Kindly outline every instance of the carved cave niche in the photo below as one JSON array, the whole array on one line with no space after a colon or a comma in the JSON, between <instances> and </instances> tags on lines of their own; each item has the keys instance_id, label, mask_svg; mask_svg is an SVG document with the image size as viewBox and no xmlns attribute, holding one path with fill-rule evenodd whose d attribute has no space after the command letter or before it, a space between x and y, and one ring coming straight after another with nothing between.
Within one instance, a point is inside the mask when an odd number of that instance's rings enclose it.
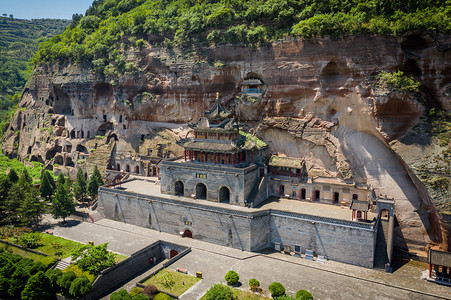
<instances>
[{"instance_id":1,"label":"carved cave niche","mask_svg":"<svg viewBox=\"0 0 451 300\"><path fill-rule=\"evenodd\" d=\"M66 156L65 165L67 167L75 167L75 165L71 157L69 155L67 158Z\"/></svg>"},{"instance_id":2,"label":"carved cave niche","mask_svg":"<svg viewBox=\"0 0 451 300\"><path fill-rule=\"evenodd\" d=\"M70 96L66 93L64 91L59 85L54 85L53 88L54 101L53 102L53 112L57 114L72 115L73 110L72 112L71 101Z\"/></svg>"},{"instance_id":3,"label":"carved cave niche","mask_svg":"<svg viewBox=\"0 0 451 300\"><path fill-rule=\"evenodd\" d=\"M112 95L113 91L113 89L111 85L107 83L99 83L94 87L95 93L95 98L96 100L103 99L107 99Z\"/></svg>"},{"instance_id":4,"label":"carved cave niche","mask_svg":"<svg viewBox=\"0 0 451 300\"><path fill-rule=\"evenodd\" d=\"M334 61L330 61L323 69L320 74L320 81L325 88L337 88L343 86L350 74L350 72L348 68Z\"/></svg>"},{"instance_id":5,"label":"carved cave niche","mask_svg":"<svg viewBox=\"0 0 451 300\"><path fill-rule=\"evenodd\" d=\"M62 165L64 164L64 160L62 156L60 155L56 155L58 156L55 156L53 163L54 164Z\"/></svg>"},{"instance_id":6,"label":"carved cave niche","mask_svg":"<svg viewBox=\"0 0 451 300\"><path fill-rule=\"evenodd\" d=\"M107 132L113 130L113 124L110 122L104 122L102 125L101 124L97 130L97 131L96 135L105 136Z\"/></svg>"},{"instance_id":7,"label":"carved cave niche","mask_svg":"<svg viewBox=\"0 0 451 300\"><path fill-rule=\"evenodd\" d=\"M422 34L413 34L405 37L401 43L401 49L404 51L420 51L429 47L429 43L420 35Z\"/></svg>"}]
</instances>

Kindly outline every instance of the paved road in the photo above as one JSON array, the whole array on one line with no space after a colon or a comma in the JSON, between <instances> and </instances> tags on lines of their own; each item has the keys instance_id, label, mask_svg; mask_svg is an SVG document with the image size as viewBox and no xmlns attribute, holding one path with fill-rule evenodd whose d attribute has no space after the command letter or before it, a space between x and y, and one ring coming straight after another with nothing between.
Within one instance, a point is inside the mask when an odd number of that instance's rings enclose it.
<instances>
[{"instance_id":1,"label":"paved road","mask_svg":"<svg viewBox=\"0 0 451 300\"><path fill-rule=\"evenodd\" d=\"M96 244L109 242L109 249L116 252L129 255L158 240L162 240L192 247L192 251L187 255L176 262L170 268L174 269L178 267L185 268L193 275L197 271L203 272L205 278L180 297L184 300L199 299L212 284L219 282L225 282L224 277L225 273L232 269L238 272L243 289L248 289L247 281L253 277L259 280L263 288L267 288L273 281L280 281L286 288L288 293L293 294L300 289L306 289L312 292L316 299L421 299L451 299L451 288L434 284L421 279L421 272L426 269L408 263L391 275L383 272L331 261L321 264L279 253L263 254L248 252L212 244L192 239L181 238L177 236L131 225L104 219L94 223L70 221L69 226L59 226L47 217L48 226L54 226L54 234L63 237L82 242L94 241Z\"/></svg>"}]
</instances>

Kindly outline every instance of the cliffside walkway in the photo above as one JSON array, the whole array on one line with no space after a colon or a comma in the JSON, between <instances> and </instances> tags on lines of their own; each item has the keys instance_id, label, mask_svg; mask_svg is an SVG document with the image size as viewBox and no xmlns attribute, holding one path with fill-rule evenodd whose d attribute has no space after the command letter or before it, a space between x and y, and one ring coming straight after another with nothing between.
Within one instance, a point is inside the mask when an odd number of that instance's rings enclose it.
<instances>
[{"instance_id":1,"label":"cliffside walkway","mask_svg":"<svg viewBox=\"0 0 451 300\"><path fill-rule=\"evenodd\" d=\"M249 279L255 278L260 281L261 285L265 290L274 280L283 283L289 294L293 294L300 289L308 289L316 298L343 299L347 298L378 299L450 299L450 288L429 283L420 279L422 271L426 270L426 265L406 264L391 274L380 271L332 261L327 261L323 264L279 253L256 253L243 251L196 240L177 236L106 219L101 220L95 223L85 222L74 222L73 226L59 227L49 215L45 220L52 228L55 235L85 243L92 240L96 244L109 242L109 250L128 255L158 240L163 240L191 247L192 251L172 265L170 269L182 268L187 269L191 275L200 270L205 278L179 298L189 300L199 299L213 283L224 282L224 276L226 272L232 269L238 272L243 289L248 289L247 283Z\"/></svg>"}]
</instances>

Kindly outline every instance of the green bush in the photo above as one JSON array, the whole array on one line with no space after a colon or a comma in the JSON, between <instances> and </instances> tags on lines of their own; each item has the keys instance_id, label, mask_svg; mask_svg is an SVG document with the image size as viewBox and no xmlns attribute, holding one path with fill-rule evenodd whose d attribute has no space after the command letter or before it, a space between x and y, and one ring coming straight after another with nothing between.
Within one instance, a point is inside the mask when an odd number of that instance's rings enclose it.
<instances>
[{"instance_id":1,"label":"green bush","mask_svg":"<svg viewBox=\"0 0 451 300\"><path fill-rule=\"evenodd\" d=\"M54 297L54 292L52 288L52 284L47 276L45 276L44 272L40 271L28 279L27 283L24 289L21 294L21 298L24 300L34 300L38 299L42 300L53 299Z\"/></svg>"},{"instance_id":2,"label":"green bush","mask_svg":"<svg viewBox=\"0 0 451 300\"><path fill-rule=\"evenodd\" d=\"M269 292L270 290L271 295L273 298L283 296L285 293L285 289L283 285L281 283L277 282L273 282L269 287Z\"/></svg>"},{"instance_id":3,"label":"green bush","mask_svg":"<svg viewBox=\"0 0 451 300\"><path fill-rule=\"evenodd\" d=\"M52 284L53 290L58 293L61 292L61 288L60 287L57 283L59 278L63 275L63 272L59 269L48 269L45 274L50 280Z\"/></svg>"},{"instance_id":4,"label":"green bush","mask_svg":"<svg viewBox=\"0 0 451 300\"><path fill-rule=\"evenodd\" d=\"M285 295L287 294L277 297L273 298L276 300L297 300L297 299L289 295Z\"/></svg>"},{"instance_id":5,"label":"green bush","mask_svg":"<svg viewBox=\"0 0 451 300\"><path fill-rule=\"evenodd\" d=\"M309 291L305 290L299 290L296 294L296 300L313 300L313 296L312 295Z\"/></svg>"},{"instance_id":6,"label":"green bush","mask_svg":"<svg viewBox=\"0 0 451 300\"><path fill-rule=\"evenodd\" d=\"M150 299L149 297L144 294L140 293L138 294L134 296L133 296L132 300L146 300Z\"/></svg>"},{"instance_id":7,"label":"green bush","mask_svg":"<svg viewBox=\"0 0 451 300\"><path fill-rule=\"evenodd\" d=\"M381 71L376 77L378 81L378 87L388 89L392 89L407 93L418 93L420 89L421 83L417 81L411 76L404 75L402 71L393 72L389 72Z\"/></svg>"},{"instance_id":8,"label":"green bush","mask_svg":"<svg viewBox=\"0 0 451 300\"><path fill-rule=\"evenodd\" d=\"M172 300L172 297L171 297L165 293L161 293L161 292L159 293L152 299L157 300Z\"/></svg>"},{"instance_id":9,"label":"green bush","mask_svg":"<svg viewBox=\"0 0 451 300\"><path fill-rule=\"evenodd\" d=\"M69 292L70 287L73 281L77 278L76 274L72 271L70 271L63 273L63 274L57 281L58 286L61 288L62 292L68 294Z\"/></svg>"},{"instance_id":10,"label":"green bush","mask_svg":"<svg viewBox=\"0 0 451 300\"><path fill-rule=\"evenodd\" d=\"M115 292L111 294L110 299L111 300L131 300L132 298L125 289L121 289L120 291Z\"/></svg>"},{"instance_id":11,"label":"green bush","mask_svg":"<svg viewBox=\"0 0 451 300\"><path fill-rule=\"evenodd\" d=\"M259 287L260 286L260 282L256 279L253 278L249 280L249 285L251 289L254 289Z\"/></svg>"},{"instance_id":12,"label":"green bush","mask_svg":"<svg viewBox=\"0 0 451 300\"><path fill-rule=\"evenodd\" d=\"M25 233L23 234L17 238L17 243L27 248L34 248L38 246L41 239L41 234L39 233Z\"/></svg>"},{"instance_id":13,"label":"green bush","mask_svg":"<svg viewBox=\"0 0 451 300\"><path fill-rule=\"evenodd\" d=\"M143 289L138 287L134 287L130 292L130 296L135 297L137 295L142 293L143 291Z\"/></svg>"},{"instance_id":14,"label":"green bush","mask_svg":"<svg viewBox=\"0 0 451 300\"><path fill-rule=\"evenodd\" d=\"M90 292L92 288L92 284L86 276L81 276L73 281L70 287L69 292L70 295L75 298L79 298L86 295Z\"/></svg>"},{"instance_id":15,"label":"green bush","mask_svg":"<svg viewBox=\"0 0 451 300\"><path fill-rule=\"evenodd\" d=\"M231 288L223 285L221 284L215 284L209 289L205 295L205 299L208 300L236 300L236 297L235 297Z\"/></svg>"},{"instance_id":16,"label":"green bush","mask_svg":"<svg viewBox=\"0 0 451 300\"><path fill-rule=\"evenodd\" d=\"M235 271L231 270L225 275L225 279L229 285L235 285L239 280L239 276Z\"/></svg>"},{"instance_id":17,"label":"green bush","mask_svg":"<svg viewBox=\"0 0 451 300\"><path fill-rule=\"evenodd\" d=\"M20 297L21 293L30 277L30 274L23 269L19 268L18 267L12 275L10 281L10 287L8 291L11 296L16 297Z\"/></svg>"}]
</instances>

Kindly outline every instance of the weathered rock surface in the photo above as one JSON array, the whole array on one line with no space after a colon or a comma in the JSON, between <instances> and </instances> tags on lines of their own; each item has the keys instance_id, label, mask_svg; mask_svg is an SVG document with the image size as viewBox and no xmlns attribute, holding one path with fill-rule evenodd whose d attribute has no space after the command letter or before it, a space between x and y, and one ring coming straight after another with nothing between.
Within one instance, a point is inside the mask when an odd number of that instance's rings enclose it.
<instances>
[{"instance_id":1,"label":"weathered rock surface","mask_svg":"<svg viewBox=\"0 0 451 300\"><path fill-rule=\"evenodd\" d=\"M214 48L204 48L188 54L151 46L139 52L128 51L126 56L143 70L138 74L131 74L105 81L96 77L88 70L73 66L47 69L38 68L28 82L19 106L26 109L18 111L4 139L4 153L23 159L27 157L55 165L55 159L70 167L77 162L76 148L87 140L100 135L99 146L117 143L113 155L134 151L139 154L155 128L169 129L181 135L186 135L182 124L197 119L213 102L218 91L224 103L247 129L255 129L262 122L257 131L269 144L272 152L280 152L288 156L305 157L310 171L347 178L370 185L377 192L396 199L398 246L411 250L421 250L429 243L446 244L444 231L430 198L403 160L390 147L389 142L403 137L417 123L424 110L423 106L407 94L385 92L376 90L371 77L382 70L391 71L400 69L421 81L425 89L424 97L431 104L451 111L450 91L451 83L449 79L451 60L449 36L431 36L415 34L402 38L375 36L358 36L345 39L318 39L302 40L292 39L253 49L240 46L227 45ZM259 78L264 84L263 93L258 97L246 97L241 94L241 84L245 78ZM65 157L59 150L70 144L71 148ZM90 161L98 153L87 149ZM136 141L145 137L141 147Z\"/></svg>"}]
</instances>

